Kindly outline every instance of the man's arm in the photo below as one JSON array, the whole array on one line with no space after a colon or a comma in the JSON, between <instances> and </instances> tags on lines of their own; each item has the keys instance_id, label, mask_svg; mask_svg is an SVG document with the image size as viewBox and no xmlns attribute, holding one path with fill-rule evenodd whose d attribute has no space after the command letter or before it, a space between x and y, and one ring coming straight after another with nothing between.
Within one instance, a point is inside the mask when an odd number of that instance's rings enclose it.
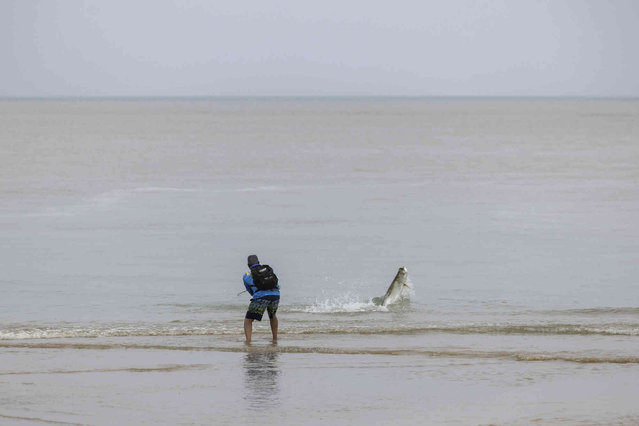
<instances>
[{"instance_id":1,"label":"man's arm","mask_svg":"<svg viewBox=\"0 0 639 426\"><path fill-rule=\"evenodd\" d=\"M243 279L244 285L247 291L250 295L252 295L256 292L253 288L253 283L251 275L247 274L244 274Z\"/></svg>"}]
</instances>

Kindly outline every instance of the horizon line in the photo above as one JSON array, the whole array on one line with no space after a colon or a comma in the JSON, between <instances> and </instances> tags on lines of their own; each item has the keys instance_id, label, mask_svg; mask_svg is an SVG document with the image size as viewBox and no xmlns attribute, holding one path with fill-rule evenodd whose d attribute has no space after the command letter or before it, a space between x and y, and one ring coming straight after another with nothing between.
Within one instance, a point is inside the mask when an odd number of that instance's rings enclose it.
<instances>
[{"instance_id":1,"label":"horizon line","mask_svg":"<svg viewBox=\"0 0 639 426\"><path fill-rule=\"evenodd\" d=\"M155 95L108 95L104 96L0 96L0 101L95 101L118 100L190 100L194 101L219 100L346 100L639 100L639 96L616 96L612 95L602 96L574 95L560 95L556 96L550 95L196 95L192 96L186 95L171 95L167 96Z\"/></svg>"}]
</instances>

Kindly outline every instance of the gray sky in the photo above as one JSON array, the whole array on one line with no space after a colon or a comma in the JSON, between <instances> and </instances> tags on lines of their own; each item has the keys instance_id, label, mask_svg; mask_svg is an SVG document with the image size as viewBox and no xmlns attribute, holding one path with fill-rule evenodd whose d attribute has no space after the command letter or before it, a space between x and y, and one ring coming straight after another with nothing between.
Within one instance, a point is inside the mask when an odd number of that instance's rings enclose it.
<instances>
[{"instance_id":1,"label":"gray sky","mask_svg":"<svg viewBox=\"0 0 639 426\"><path fill-rule=\"evenodd\" d=\"M308 2L297 0L239 0L235 1L121 0L88 1L72 0L0 0L0 97L41 96L293 96L314 95L504 96L639 96L639 0L462 0L422 1L327 0Z\"/></svg>"}]
</instances>

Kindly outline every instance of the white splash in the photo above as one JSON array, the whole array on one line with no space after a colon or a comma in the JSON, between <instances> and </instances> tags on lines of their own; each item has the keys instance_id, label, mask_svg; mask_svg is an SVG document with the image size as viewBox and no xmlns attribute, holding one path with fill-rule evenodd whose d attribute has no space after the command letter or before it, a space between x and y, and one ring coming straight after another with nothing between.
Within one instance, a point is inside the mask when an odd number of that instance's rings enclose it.
<instances>
[{"instance_id":1,"label":"white splash","mask_svg":"<svg viewBox=\"0 0 639 426\"><path fill-rule=\"evenodd\" d=\"M385 307L376 305L370 300L364 301L358 296L351 293L345 293L347 294L332 297L322 300L316 300L312 305L300 308L294 308L290 311L313 313L349 313L364 312L387 311L389 310Z\"/></svg>"}]
</instances>

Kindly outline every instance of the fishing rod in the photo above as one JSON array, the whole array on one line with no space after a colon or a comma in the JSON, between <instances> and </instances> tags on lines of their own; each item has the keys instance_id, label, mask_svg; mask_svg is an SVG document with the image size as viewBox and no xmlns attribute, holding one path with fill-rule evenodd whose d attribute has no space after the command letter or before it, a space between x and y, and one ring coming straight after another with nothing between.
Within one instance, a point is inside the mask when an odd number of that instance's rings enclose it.
<instances>
[{"instance_id":1,"label":"fishing rod","mask_svg":"<svg viewBox=\"0 0 639 426\"><path fill-rule=\"evenodd\" d=\"M249 291L245 290L241 292L236 295L238 296Z\"/></svg>"}]
</instances>

